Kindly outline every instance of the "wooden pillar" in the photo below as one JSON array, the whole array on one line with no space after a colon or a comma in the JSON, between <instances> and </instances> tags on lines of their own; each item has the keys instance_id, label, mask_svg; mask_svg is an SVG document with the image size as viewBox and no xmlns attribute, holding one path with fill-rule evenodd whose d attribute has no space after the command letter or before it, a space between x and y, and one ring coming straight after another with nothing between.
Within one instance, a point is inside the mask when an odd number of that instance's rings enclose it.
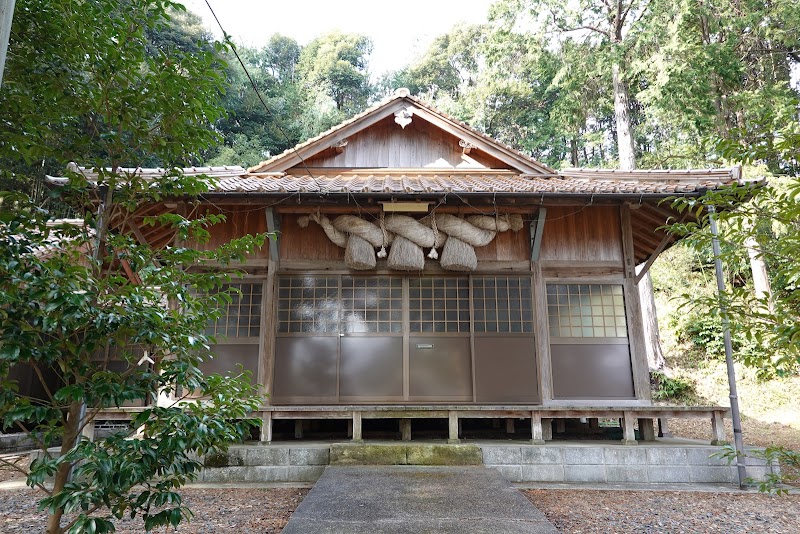
<instances>
[{"instance_id":1,"label":"wooden pillar","mask_svg":"<svg viewBox=\"0 0 800 534\"><path fill-rule=\"evenodd\" d=\"M362 413L358 411L354 411L352 415L352 442L363 442L362 433Z\"/></svg>"},{"instance_id":2,"label":"wooden pillar","mask_svg":"<svg viewBox=\"0 0 800 534\"><path fill-rule=\"evenodd\" d=\"M589 428L594 429L599 429L599 418L589 418L588 422L589 424Z\"/></svg>"},{"instance_id":3,"label":"wooden pillar","mask_svg":"<svg viewBox=\"0 0 800 534\"><path fill-rule=\"evenodd\" d=\"M622 420L623 436L622 443L628 445L632 445L637 444L635 433L634 422L635 418L628 412L624 412Z\"/></svg>"},{"instance_id":4,"label":"wooden pillar","mask_svg":"<svg viewBox=\"0 0 800 534\"><path fill-rule=\"evenodd\" d=\"M638 422L641 438L644 441L655 441L655 428L654 423L652 418L639 418Z\"/></svg>"},{"instance_id":5,"label":"wooden pillar","mask_svg":"<svg viewBox=\"0 0 800 534\"><path fill-rule=\"evenodd\" d=\"M272 431L272 412L268 411L262 413L262 422L260 440L262 442L271 443L273 438Z\"/></svg>"},{"instance_id":6,"label":"wooden pillar","mask_svg":"<svg viewBox=\"0 0 800 534\"><path fill-rule=\"evenodd\" d=\"M411 441L411 420L406 418L400 420L400 427L401 437L402 441Z\"/></svg>"},{"instance_id":7,"label":"wooden pillar","mask_svg":"<svg viewBox=\"0 0 800 534\"><path fill-rule=\"evenodd\" d=\"M560 434L565 433L566 430L565 419L561 418L557 418L559 419L556 419L556 433Z\"/></svg>"},{"instance_id":8,"label":"wooden pillar","mask_svg":"<svg viewBox=\"0 0 800 534\"><path fill-rule=\"evenodd\" d=\"M514 434L515 432L515 420L510 418L506 420L506 433L509 434Z\"/></svg>"},{"instance_id":9,"label":"wooden pillar","mask_svg":"<svg viewBox=\"0 0 800 534\"><path fill-rule=\"evenodd\" d=\"M531 442L534 444L545 444L544 436L543 431L541 413L534 411L531 414L531 428L532 438ZM548 422L549 425L549 419Z\"/></svg>"},{"instance_id":10,"label":"wooden pillar","mask_svg":"<svg viewBox=\"0 0 800 534\"><path fill-rule=\"evenodd\" d=\"M552 418L542 418L542 439L546 441L552 441L553 437L552 424Z\"/></svg>"},{"instance_id":11,"label":"wooden pillar","mask_svg":"<svg viewBox=\"0 0 800 534\"><path fill-rule=\"evenodd\" d=\"M348 419L347 422L347 429L346 433L347 437L352 438L353 434L353 423L352 419Z\"/></svg>"},{"instance_id":12,"label":"wooden pillar","mask_svg":"<svg viewBox=\"0 0 800 534\"><path fill-rule=\"evenodd\" d=\"M459 422L458 413L455 411L449 411L448 416L449 436L448 443L455 444L460 442L459 437Z\"/></svg>"},{"instance_id":13,"label":"wooden pillar","mask_svg":"<svg viewBox=\"0 0 800 534\"><path fill-rule=\"evenodd\" d=\"M712 438L711 445L727 445L728 443L726 439L724 423L721 411L713 411L711 420L712 424Z\"/></svg>"},{"instance_id":14,"label":"wooden pillar","mask_svg":"<svg viewBox=\"0 0 800 534\"><path fill-rule=\"evenodd\" d=\"M303 437L303 420L299 419L295 419L295 426L294 435L295 439L302 439Z\"/></svg>"},{"instance_id":15,"label":"wooden pillar","mask_svg":"<svg viewBox=\"0 0 800 534\"><path fill-rule=\"evenodd\" d=\"M95 419L87 422L84 426L81 432L82 436L89 441L94 441L95 437Z\"/></svg>"},{"instance_id":16,"label":"wooden pillar","mask_svg":"<svg viewBox=\"0 0 800 534\"><path fill-rule=\"evenodd\" d=\"M275 332L277 331L276 316L277 301L276 297L276 277L280 264L276 216L271 208L266 208L265 213L268 231L275 236L269 239L269 254L267 276L265 283L263 303L262 307L261 336L260 344L261 348L258 368L259 382L262 386L261 392L269 397L273 394L273 375L275 356Z\"/></svg>"},{"instance_id":17,"label":"wooden pillar","mask_svg":"<svg viewBox=\"0 0 800 534\"><path fill-rule=\"evenodd\" d=\"M548 313L546 291L546 285L539 260L531 263L533 278L533 300L535 343L539 385L542 403L553 399L552 376L552 371L548 322Z\"/></svg>"},{"instance_id":18,"label":"wooden pillar","mask_svg":"<svg viewBox=\"0 0 800 534\"><path fill-rule=\"evenodd\" d=\"M668 427L668 419L664 417L660 417L658 420L658 437L664 437L669 438L673 437Z\"/></svg>"}]
</instances>

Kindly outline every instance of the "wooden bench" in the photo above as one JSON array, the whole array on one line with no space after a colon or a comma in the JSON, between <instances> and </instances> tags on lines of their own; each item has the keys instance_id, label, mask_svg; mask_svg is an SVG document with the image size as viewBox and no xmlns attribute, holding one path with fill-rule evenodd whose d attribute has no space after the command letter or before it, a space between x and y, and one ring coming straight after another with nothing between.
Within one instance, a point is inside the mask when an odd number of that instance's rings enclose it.
<instances>
[{"instance_id":1,"label":"wooden bench","mask_svg":"<svg viewBox=\"0 0 800 534\"><path fill-rule=\"evenodd\" d=\"M352 441L362 441L362 419L400 419L402 440L411 440L410 420L416 418L449 419L449 443L459 443L459 419L471 418L531 419L532 443L541 444L552 439L551 421L580 418L605 418L621 420L623 433L623 443L636 444L634 421L638 420L642 441L655 441L654 419L679 418L704 418L711 421L711 445L726 444L723 418L729 415L730 408L715 406L686 407L672 406L596 407L547 407L532 405L501 406L497 405L341 405L337 406L264 406L259 412L262 419L261 442L272 442L272 421L278 419L301 421L309 419L343 419L352 421Z\"/></svg>"}]
</instances>

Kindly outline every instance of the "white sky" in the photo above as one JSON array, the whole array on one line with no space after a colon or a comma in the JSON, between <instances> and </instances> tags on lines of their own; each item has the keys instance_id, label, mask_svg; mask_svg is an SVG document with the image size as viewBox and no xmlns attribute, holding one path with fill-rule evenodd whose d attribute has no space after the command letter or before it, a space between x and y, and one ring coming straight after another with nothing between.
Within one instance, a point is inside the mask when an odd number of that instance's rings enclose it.
<instances>
[{"instance_id":1,"label":"white sky","mask_svg":"<svg viewBox=\"0 0 800 534\"><path fill-rule=\"evenodd\" d=\"M276 2L267 0L209 0L225 30L238 43L259 48L266 44L271 34L278 33L296 39L302 46L316 37L337 29L344 32L365 34L373 40L374 47L370 62L370 72L374 76L403 67L426 49L435 37L446 32L459 22L474 23L485 23L492 0L407 0L400 2L373 0L289 0ZM221 34L204 0L182 0L185 6L203 18L206 27L220 38Z\"/></svg>"}]
</instances>

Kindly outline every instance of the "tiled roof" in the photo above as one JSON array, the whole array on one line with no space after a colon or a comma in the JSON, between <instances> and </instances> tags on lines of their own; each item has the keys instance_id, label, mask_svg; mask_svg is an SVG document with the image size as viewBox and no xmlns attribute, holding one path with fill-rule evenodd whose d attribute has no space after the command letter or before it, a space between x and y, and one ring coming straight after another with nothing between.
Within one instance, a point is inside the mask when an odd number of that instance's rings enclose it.
<instances>
[{"instance_id":1,"label":"tiled roof","mask_svg":"<svg viewBox=\"0 0 800 534\"><path fill-rule=\"evenodd\" d=\"M519 175L508 173L438 173L434 172L402 174L398 173L374 174L350 173L317 176L303 175L265 176L254 174L219 179L214 192L223 193L317 193L380 194L468 193L587 194L662 194L666 195L693 193L708 189L713 189L731 182L731 171L727 169L708 176L687 176L674 173L665 176L652 173L646 180L601 174L592 178L587 171L578 176L564 176L542 177L534 175Z\"/></svg>"},{"instance_id":2,"label":"tiled roof","mask_svg":"<svg viewBox=\"0 0 800 534\"><path fill-rule=\"evenodd\" d=\"M245 169L240 166L208 166L204 167L188 167L182 169L183 174L189 176L207 175L216 178L220 178L238 176L245 174ZM151 178L157 178L162 176L169 171L164 168L117 168L115 171L121 175L127 175L134 174L142 177L146 179ZM98 173L89 167L80 166L80 167L71 162L68 166L68 170L82 174L85 178L91 182L96 181ZM69 177L62 177L46 176L47 180L52 183L58 185L63 185L69 182ZM110 167L104 170L110 172Z\"/></svg>"},{"instance_id":3,"label":"tiled roof","mask_svg":"<svg viewBox=\"0 0 800 534\"><path fill-rule=\"evenodd\" d=\"M338 174L298 175L279 173L259 173L247 172L241 167L194 167L183 170L188 175L207 175L215 181L210 193L225 194L268 194L273 195L303 193L332 194L433 194L442 193L529 194L602 195L606 194L657 195L692 194L738 182L740 171L738 167L722 169L696 170L657 170L623 171L603 169L565 169L561 174L547 175L521 174L502 170L408 169L389 169L355 170ZM159 176L164 169L129 169L144 177ZM67 178L47 177L51 182L59 185L67 182ZM80 169L90 181L97 178L95 173Z\"/></svg>"}]
</instances>

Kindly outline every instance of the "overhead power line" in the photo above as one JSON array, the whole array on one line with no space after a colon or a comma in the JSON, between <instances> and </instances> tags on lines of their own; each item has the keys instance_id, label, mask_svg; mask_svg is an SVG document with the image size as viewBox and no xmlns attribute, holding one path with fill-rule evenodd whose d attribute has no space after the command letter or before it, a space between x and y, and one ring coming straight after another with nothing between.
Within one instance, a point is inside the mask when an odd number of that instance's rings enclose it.
<instances>
[{"instance_id":1,"label":"overhead power line","mask_svg":"<svg viewBox=\"0 0 800 534\"><path fill-rule=\"evenodd\" d=\"M275 127L283 137L285 142L290 146L292 151L299 159L303 167L313 181L320 193L323 193L322 187L306 164L305 160L298 152L291 141L277 118L272 112L266 103L254 80L240 56L230 36L224 29L214 10L210 4L209 0L204 0L207 6L222 32L224 41L229 45L237 60L243 70L260 102L269 116L274 122Z\"/></svg>"}]
</instances>

